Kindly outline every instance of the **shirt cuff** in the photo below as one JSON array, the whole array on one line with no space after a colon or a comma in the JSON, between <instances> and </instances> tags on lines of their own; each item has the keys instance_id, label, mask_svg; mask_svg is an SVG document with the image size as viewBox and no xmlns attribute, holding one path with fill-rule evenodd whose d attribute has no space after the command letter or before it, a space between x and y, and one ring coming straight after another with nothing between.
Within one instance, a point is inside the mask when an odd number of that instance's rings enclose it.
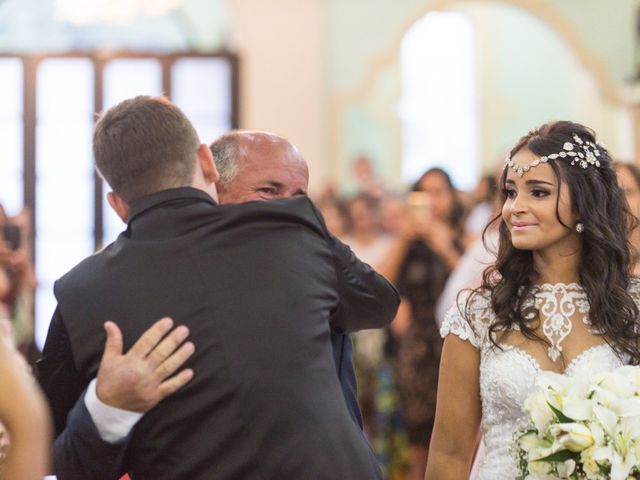
<instances>
[{"instance_id":1,"label":"shirt cuff","mask_svg":"<svg viewBox=\"0 0 640 480\"><path fill-rule=\"evenodd\" d=\"M109 443L116 443L127 437L135 425L144 414L109 406L98 399L96 391L96 379L93 379L88 386L84 399L85 405L97 429L101 439Z\"/></svg>"}]
</instances>

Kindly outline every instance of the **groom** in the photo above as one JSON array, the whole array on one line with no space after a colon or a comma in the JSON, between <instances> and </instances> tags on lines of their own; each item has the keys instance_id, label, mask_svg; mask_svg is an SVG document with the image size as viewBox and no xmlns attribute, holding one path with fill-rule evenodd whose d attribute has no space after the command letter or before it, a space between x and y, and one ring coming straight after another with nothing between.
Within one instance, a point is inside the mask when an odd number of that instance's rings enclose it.
<instances>
[{"instance_id":1,"label":"groom","mask_svg":"<svg viewBox=\"0 0 640 480\"><path fill-rule=\"evenodd\" d=\"M108 201L128 224L128 230L107 250L87 259L56 283L57 306L40 367L42 382L52 404L59 428L89 379L95 376L103 340L101 319L112 318L122 327L127 348L158 316L169 315L188 326L197 351L188 364L196 372L192 382L148 413L137 426L126 459L126 467L137 478L312 478L380 478L378 467L361 433L350 419L336 378L329 341L329 322L335 330L346 332L359 328L363 319L380 326L392 320L398 296L386 281L349 255L338 255L331 248L332 240L308 199L224 206L215 206L217 171L207 147L200 145L190 123L176 107L161 99L138 97L116 106L99 120L93 140L97 165L113 189Z\"/></svg>"}]
</instances>

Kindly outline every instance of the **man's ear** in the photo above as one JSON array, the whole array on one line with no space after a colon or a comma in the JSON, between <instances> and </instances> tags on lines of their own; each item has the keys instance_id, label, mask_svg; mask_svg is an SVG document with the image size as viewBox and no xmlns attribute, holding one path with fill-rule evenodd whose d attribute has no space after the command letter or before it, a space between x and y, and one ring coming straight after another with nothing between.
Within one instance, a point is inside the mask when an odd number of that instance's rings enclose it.
<instances>
[{"instance_id":1,"label":"man's ear","mask_svg":"<svg viewBox=\"0 0 640 480\"><path fill-rule=\"evenodd\" d=\"M197 153L198 161L204 177L207 181L213 184L217 183L221 179L214 160L213 155L209 147L205 144L201 144L199 148Z\"/></svg>"},{"instance_id":2,"label":"man's ear","mask_svg":"<svg viewBox=\"0 0 640 480\"><path fill-rule=\"evenodd\" d=\"M107 198L108 202L111 207L117 214L121 218L124 223L128 223L128 211L129 207L118 195L113 192L107 192Z\"/></svg>"}]
</instances>

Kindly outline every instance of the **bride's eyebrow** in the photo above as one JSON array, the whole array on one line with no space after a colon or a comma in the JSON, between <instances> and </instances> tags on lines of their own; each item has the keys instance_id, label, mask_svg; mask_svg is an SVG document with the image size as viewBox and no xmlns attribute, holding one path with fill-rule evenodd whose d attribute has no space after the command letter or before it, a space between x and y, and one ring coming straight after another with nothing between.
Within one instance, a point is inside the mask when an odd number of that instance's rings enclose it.
<instances>
[{"instance_id":1,"label":"bride's eyebrow","mask_svg":"<svg viewBox=\"0 0 640 480\"><path fill-rule=\"evenodd\" d=\"M530 180L526 180L525 183L527 185L544 185L555 186L555 184L554 183L543 180L532 179Z\"/></svg>"},{"instance_id":2,"label":"bride's eyebrow","mask_svg":"<svg viewBox=\"0 0 640 480\"><path fill-rule=\"evenodd\" d=\"M529 179L525 181L525 185L530 186L542 185L555 186L555 184L554 183L543 180L535 179ZM511 179L506 179L505 181L505 185L515 185L515 181Z\"/></svg>"}]
</instances>

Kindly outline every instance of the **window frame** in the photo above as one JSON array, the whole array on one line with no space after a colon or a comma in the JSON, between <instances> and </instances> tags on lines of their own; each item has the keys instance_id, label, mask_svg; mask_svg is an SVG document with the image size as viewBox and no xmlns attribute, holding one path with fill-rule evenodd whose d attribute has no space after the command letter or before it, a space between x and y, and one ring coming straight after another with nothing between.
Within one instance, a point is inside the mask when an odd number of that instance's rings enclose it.
<instances>
[{"instance_id":1,"label":"window frame","mask_svg":"<svg viewBox=\"0 0 640 480\"><path fill-rule=\"evenodd\" d=\"M93 86L94 100L93 111L98 112L104 111L104 76L105 68L110 61L128 59L147 59L157 61L161 68L162 82L162 90L167 97L171 99L173 66L178 60L191 59L200 59L225 60L229 66L230 84L229 124L231 129L238 129L240 123L239 110L239 60L236 54L226 51L206 53L191 51L168 53L158 53L122 50L105 52L89 52L75 51L60 53L25 54L10 52L0 52L0 59L12 58L21 61L23 71L22 114L23 140L22 171L23 192L22 204L30 210L30 230L29 247L31 251L33 264L37 265L36 258L37 252L36 248L38 235L37 227L38 221L36 180L38 171L37 160L37 81L38 69L42 62L52 59L82 59L90 61L93 69ZM106 200L102 179L94 168L92 185L94 202L93 209L93 242L94 251L100 250L103 246L105 230L105 218L103 214ZM37 288L33 293L33 316L36 330L38 329Z\"/></svg>"},{"instance_id":2,"label":"window frame","mask_svg":"<svg viewBox=\"0 0 640 480\"><path fill-rule=\"evenodd\" d=\"M110 52L84 52L76 51L60 53L21 54L6 52L0 53L0 58L16 58L22 61L23 69L23 205L31 211L31 248L35 259L35 241L37 236L36 185L37 165L36 136L37 74L40 63L49 59L73 58L87 59L92 62L94 75L94 112L102 112L104 107L103 88L104 67L112 60L129 59L150 59L158 61L162 70L162 89L166 96L170 98L172 83L171 72L173 64L179 60L192 58L213 59L223 59L229 62L231 79L231 99L230 124L232 129L239 129L239 60L236 54L225 51L206 53L192 51L161 54L155 53L123 50ZM96 251L103 247L104 225L103 210L105 198L102 180L94 171L94 208L93 212L94 234L94 247Z\"/></svg>"}]
</instances>

